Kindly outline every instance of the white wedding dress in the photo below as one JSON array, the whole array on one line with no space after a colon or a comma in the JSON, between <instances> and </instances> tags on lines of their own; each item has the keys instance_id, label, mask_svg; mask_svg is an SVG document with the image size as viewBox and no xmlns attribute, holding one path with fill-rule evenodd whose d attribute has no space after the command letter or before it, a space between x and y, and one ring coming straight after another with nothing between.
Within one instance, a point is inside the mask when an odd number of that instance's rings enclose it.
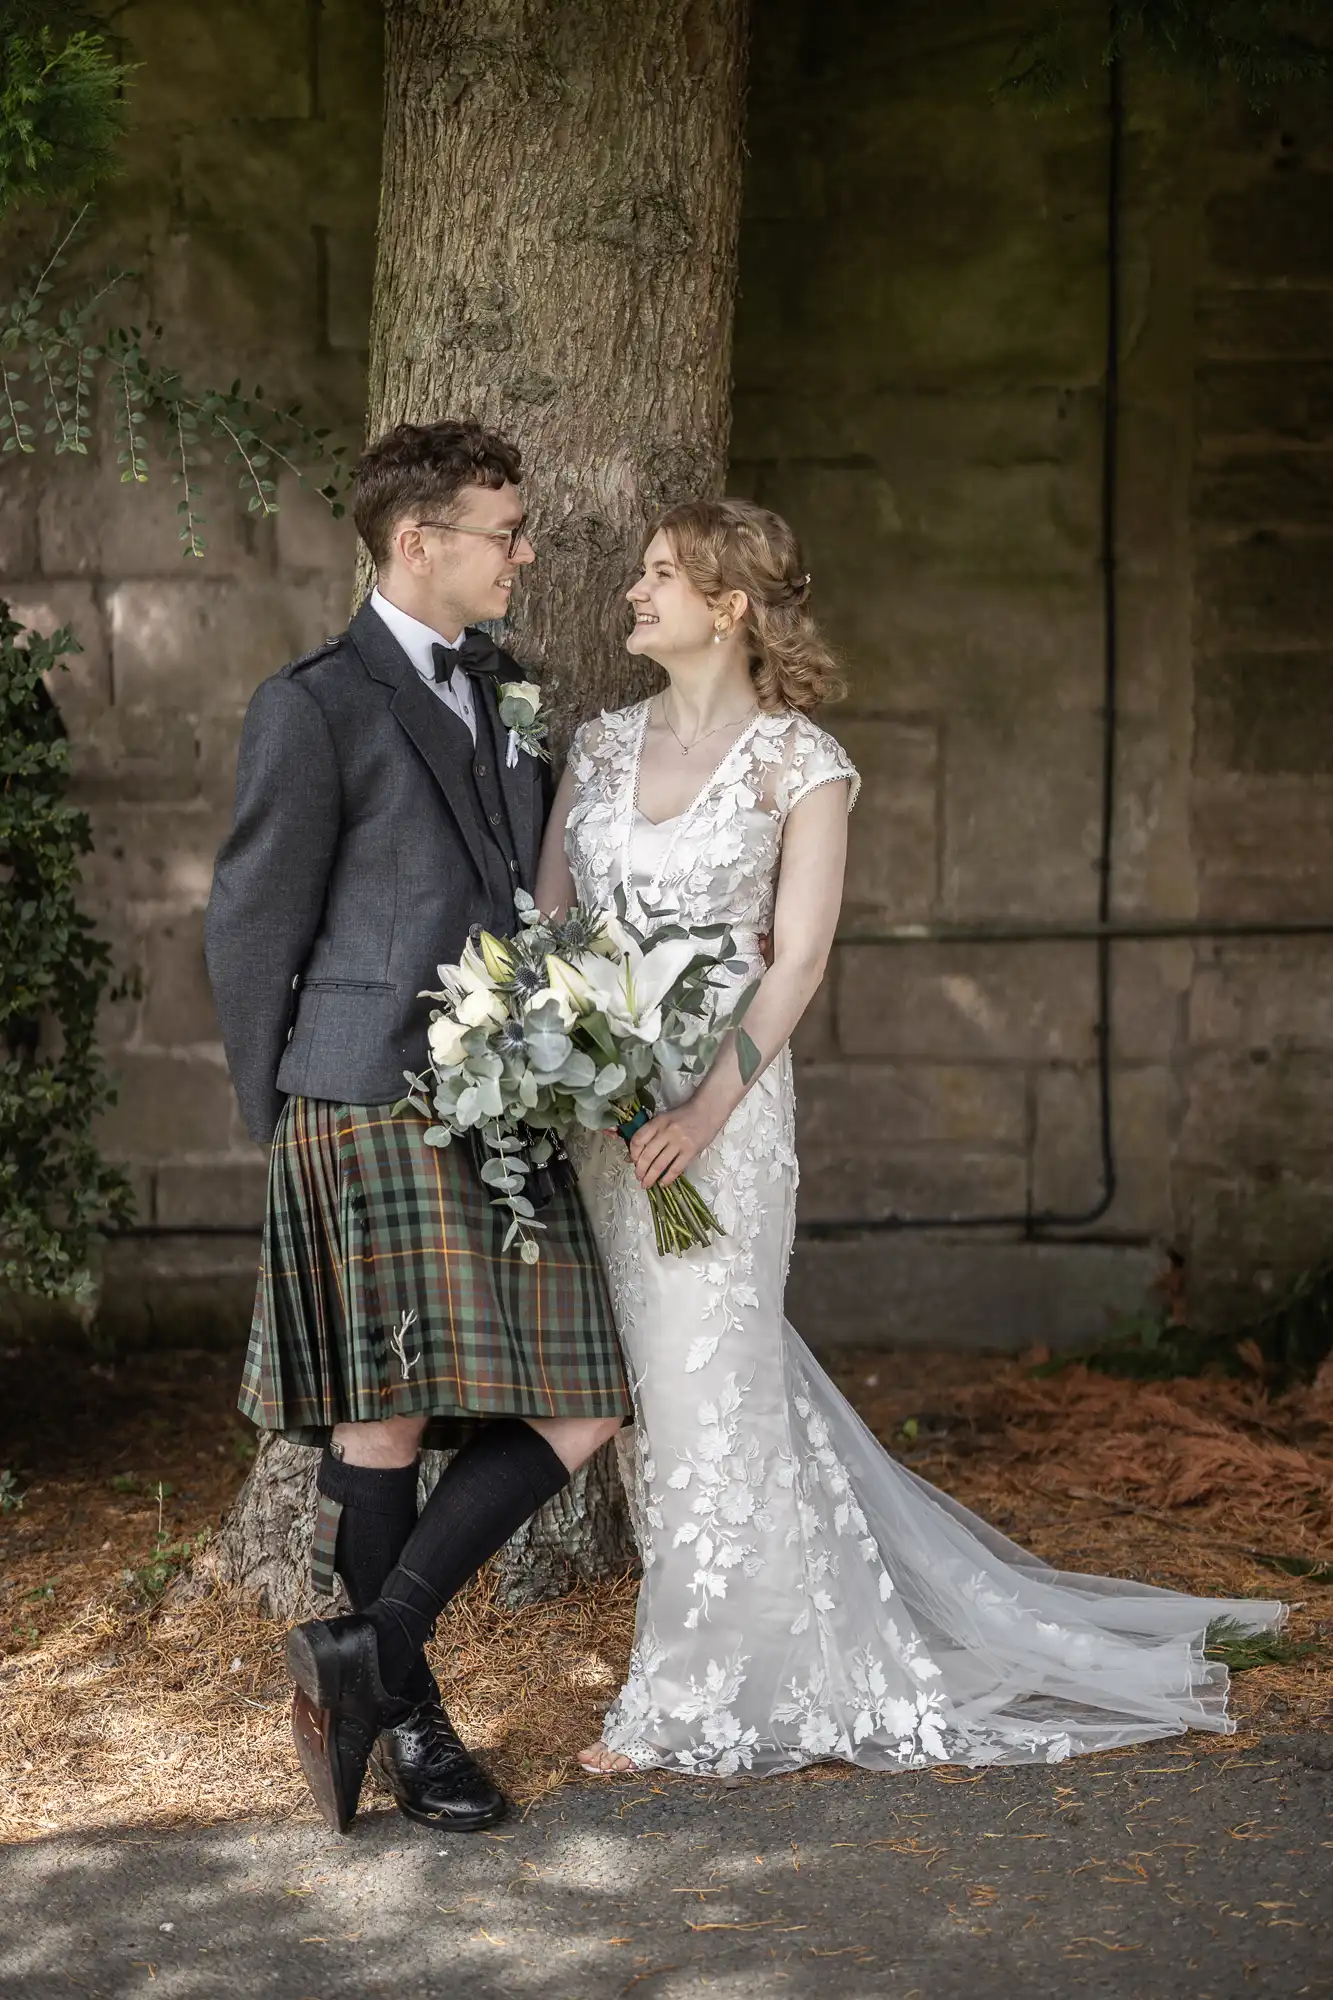
<instances>
[{"instance_id":1,"label":"white wedding dress","mask_svg":"<svg viewBox=\"0 0 1333 2000\"><path fill-rule=\"evenodd\" d=\"M1197 1729L1226 1730L1227 1669L1202 1656L1209 1621L1229 1617L1252 1629L1274 1629L1285 1615L1277 1602L1201 1600L1126 1581L1054 1571L896 1462L865 1427L783 1316L798 1180L791 1056L782 1050L690 1171L727 1232L711 1247L683 1257L658 1256L646 1201L618 1136L590 1135L580 1157L580 1182L604 1258L635 1395L637 1472L630 1504L644 1568L630 1676L605 1719L604 1743L639 1766L712 1774L778 1772L832 1757L875 1769L1047 1761ZM838 743L806 718L787 712L755 719L684 814L655 826L637 811L637 782L647 703L583 726L570 754L577 785L565 843L581 903L606 907L620 882L640 923L669 908L689 923L728 921L753 972L773 914L784 817L814 787L857 775Z\"/></svg>"}]
</instances>

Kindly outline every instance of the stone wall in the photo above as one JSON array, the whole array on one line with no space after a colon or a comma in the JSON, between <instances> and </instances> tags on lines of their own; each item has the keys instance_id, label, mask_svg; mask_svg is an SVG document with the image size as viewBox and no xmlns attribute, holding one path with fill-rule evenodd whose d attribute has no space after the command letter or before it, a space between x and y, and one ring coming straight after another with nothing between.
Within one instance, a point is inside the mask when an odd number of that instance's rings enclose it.
<instances>
[{"instance_id":1,"label":"stone wall","mask_svg":"<svg viewBox=\"0 0 1333 2000\"><path fill-rule=\"evenodd\" d=\"M143 1227L251 1229L262 1214L264 1163L243 1133L221 1055L202 956L202 920L214 854L230 814L238 725L250 692L267 673L346 623L355 536L316 498L284 483L275 522L248 517L232 471L216 464L201 480L207 560L183 559L177 540L176 492L160 457L146 488L123 487L104 413L93 463L43 456L0 472L0 585L20 617L44 629L68 621L84 650L55 690L74 742L78 799L91 811L96 849L86 873L90 904L134 993L108 1008L104 1032L121 1099L104 1124L105 1145L130 1166ZM159 352L198 384L227 387L235 377L359 437L378 186L381 8L372 0L324 0L312 6L221 0L203 10L141 0L115 14L138 68L126 175L108 190L82 262L90 271L125 265L143 274L113 308L127 322L165 324ZM215 1319L234 1332L253 1278L254 1238L164 1235L117 1245L108 1255L104 1313L114 1324Z\"/></svg>"},{"instance_id":2,"label":"stone wall","mask_svg":"<svg viewBox=\"0 0 1333 2000\"><path fill-rule=\"evenodd\" d=\"M1090 81L1071 109L1045 114L989 99L1031 7L967 3L931 10L809 2L766 13L757 39L733 445L736 484L791 516L806 537L818 603L847 656L853 694L833 723L868 776L855 818L845 926L1073 924L1097 915L1104 669L1100 495L1106 340L1108 95L1094 56L1102 10L1085 10ZM1233 1313L1333 1247L1326 1144L1333 1033L1326 940L1174 940L1115 946L1111 1037L1117 1194L1105 1213L1038 1246L1011 1227L943 1229L947 1218L1095 1212L1102 1191L1096 1063L1096 947L1086 943L845 945L800 1042L805 1220L913 1217L933 1228L803 1245L792 1315L825 1336L1074 1340L1143 1299L1169 1245L1185 1254L1191 1308L1202 1317ZM1190 922L1333 917L1329 845L1333 275L1327 96L1264 118L1202 100L1136 65L1125 78L1119 532L1120 681L1113 915Z\"/></svg>"},{"instance_id":3,"label":"stone wall","mask_svg":"<svg viewBox=\"0 0 1333 2000\"><path fill-rule=\"evenodd\" d=\"M733 485L786 511L806 540L819 610L846 656L853 698L831 719L866 775L854 830L845 925L1078 923L1096 913L1104 639L1099 545L1109 127L1100 70L1069 111L991 102L1029 0L957 0L934 10L842 0L774 0L758 11L737 346ZM1098 1201L1095 950L1084 942L843 946L800 1038L804 1219L813 1223L909 1215L937 1226L800 1246L792 1315L815 1337L1067 1342L1141 1302L1169 1243L1184 1252L1198 1310L1228 1312L1330 1247L1324 1142L1333 1060L1328 945L1306 939L1119 944L1112 960L1116 1201L1096 1223L1034 1245L1017 1228L944 1228L950 1218L1091 1210ZM1268 119L1215 109L1133 68L1127 78L1120 563L1121 683L1113 903L1118 917L1205 921L1320 917L1330 909L1333 457L1333 177L1326 103ZM109 1009L106 1031L123 1094L105 1138L134 1168L144 1224L177 1231L255 1224L264 1170L234 1114L203 975L200 926L212 855L226 819L239 715L256 680L343 621L351 534L294 491L274 527L254 524L214 476L206 565L176 554L169 484L126 492L105 445L95 468L50 462L0 477L0 577L24 616L75 624L86 650L62 694L98 839L89 896L139 992ZM144 0L116 17L142 60L129 174L104 206L121 253L145 273L143 304L194 375L260 380L355 434L360 406L378 168L378 22L376 0L225 0L203 16ZM237 1321L253 1265L254 1240L180 1233L118 1245L109 1261L108 1317Z\"/></svg>"}]
</instances>

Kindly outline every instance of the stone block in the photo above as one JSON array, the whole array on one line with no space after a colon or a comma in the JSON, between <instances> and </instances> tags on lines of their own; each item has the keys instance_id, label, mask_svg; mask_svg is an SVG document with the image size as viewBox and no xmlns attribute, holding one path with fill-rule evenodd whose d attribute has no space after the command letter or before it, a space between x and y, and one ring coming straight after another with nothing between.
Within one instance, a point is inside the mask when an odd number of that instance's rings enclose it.
<instances>
[{"instance_id":1,"label":"stone block","mask_svg":"<svg viewBox=\"0 0 1333 2000\"><path fill-rule=\"evenodd\" d=\"M1192 1324L1233 1330L1271 1306L1284 1289L1304 1272L1327 1261L1329 1241L1328 1217L1333 1211L1333 1178L1308 1162L1295 1169L1279 1167L1260 1178L1225 1168L1178 1168L1174 1178L1179 1244L1187 1259L1188 1307Z\"/></svg>"},{"instance_id":2,"label":"stone block","mask_svg":"<svg viewBox=\"0 0 1333 2000\"><path fill-rule=\"evenodd\" d=\"M271 581L261 586L199 580L136 582L117 585L110 594L113 678L117 703L175 706L195 712L234 708L247 699L261 680L345 625L346 579L318 579L297 583Z\"/></svg>"},{"instance_id":3,"label":"stone block","mask_svg":"<svg viewBox=\"0 0 1333 2000\"><path fill-rule=\"evenodd\" d=\"M942 910L952 920L985 922L1023 916L1049 921L1090 917L1096 909L1103 732L1097 713L1068 713L1011 698L988 714L951 717L945 761Z\"/></svg>"},{"instance_id":4,"label":"stone block","mask_svg":"<svg viewBox=\"0 0 1333 2000\"><path fill-rule=\"evenodd\" d=\"M97 456L91 461L62 459L43 483L38 517L42 567L47 574L121 579L137 576L181 577L191 566L180 539L179 487L173 483L171 453L159 427L149 426L148 479L144 484L123 484L111 427L104 411ZM216 464L199 467L192 477L210 576L232 576L247 568L246 532L233 478Z\"/></svg>"},{"instance_id":5,"label":"stone block","mask_svg":"<svg viewBox=\"0 0 1333 2000\"><path fill-rule=\"evenodd\" d=\"M344 121L364 127L366 144L372 147L377 180L379 155L381 92L379 85L383 63L384 13L377 0L323 0L317 19L317 106L321 119Z\"/></svg>"},{"instance_id":6,"label":"stone block","mask_svg":"<svg viewBox=\"0 0 1333 2000\"><path fill-rule=\"evenodd\" d=\"M138 806L94 805L89 809L95 843L82 868L93 912L147 905L175 909L202 908L208 898L215 855L230 825L230 813L198 807L146 804Z\"/></svg>"},{"instance_id":7,"label":"stone block","mask_svg":"<svg viewBox=\"0 0 1333 2000\"><path fill-rule=\"evenodd\" d=\"M1199 466L1194 483L1193 513L1197 521L1205 527L1322 530L1333 528L1333 454L1261 451L1227 456Z\"/></svg>"},{"instance_id":8,"label":"stone block","mask_svg":"<svg viewBox=\"0 0 1333 2000\"><path fill-rule=\"evenodd\" d=\"M1188 1036L1191 1047L1265 1056L1296 1050L1321 1053L1333 1046L1333 938L1300 938L1214 944L1198 967L1188 997Z\"/></svg>"},{"instance_id":9,"label":"stone block","mask_svg":"<svg viewBox=\"0 0 1333 2000\"><path fill-rule=\"evenodd\" d=\"M193 719L177 711L114 707L105 710L75 739L72 762L74 795L83 802L189 801L198 794L198 750Z\"/></svg>"},{"instance_id":10,"label":"stone block","mask_svg":"<svg viewBox=\"0 0 1333 2000\"><path fill-rule=\"evenodd\" d=\"M234 801L238 746L244 711L240 708L215 711L200 719L198 726L199 786L202 795L209 802L230 811Z\"/></svg>"},{"instance_id":11,"label":"stone block","mask_svg":"<svg viewBox=\"0 0 1333 2000\"><path fill-rule=\"evenodd\" d=\"M986 1239L883 1233L830 1242L797 1238L785 1309L805 1340L817 1346L839 1344L1016 1353L1036 1344L1062 1350L1086 1345L1103 1334L1112 1318L1141 1310L1148 1301L1160 1262L1152 1250L1115 1245L1006 1242Z\"/></svg>"},{"instance_id":12,"label":"stone block","mask_svg":"<svg viewBox=\"0 0 1333 2000\"><path fill-rule=\"evenodd\" d=\"M127 1239L107 1245L97 1325L99 1335L119 1351L166 1347L210 1348L238 1355L243 1351L253 1303L258 1255L258 1237Z\"/></svg>"},{"instance_id":13,"label":"stone block","mask_svg":"<svg viewBox=\"0 0 1333 2000\"><path fill-rule=\"evenodd\" d=\"M829 559L848 561L847 531L883 534L902 563L965 567L970 580L979 573L1082 573L1095 554L1099 417L1094 398L1050 390L1013 391L1007 394L928 396L888 393L807 395L798 405L782 393L751 393L737 399L732 450L746 460L771 461L773 503L801 522L823 577Z\"/></svg>"},{"instance_id":14,"label":"stone block","mask_svg":"<svg viewBox=\"0 0 1333 2000\"><path fill-rule=\"evenodd\" d=\"M1211 358L1242 359L1282 358L1321 361L1333 353L1333 291L1296 290L1284 286L1280 289L1203 289L1197 302L1197 330L1200 353Z\"/></svg>"},{"instance_id":15,"label":"stone block","mask_svg":"<svg viewBox=\"0 0 1333 2000\"><path fill-rule=\"evenodd\" d=\"M98 1122L97 1141L111 1157L157 1161L167 1156L225 1152L229 1147L232 1115L232 1091L224 1068L208 1059L122 1051L116 1056L112 1072L119 1099Z\"/></svg>"},{"instance_id":16,"label":"stone block","mask_svg":"<svg viewBox=\"0 0 1333 2000\"><path fill-rule=\"evenodd\" d=\"M1200 656L1196 666L1197 758L1199 768L1205 771L1333 777L1333 650L1294 652L1246 651Z\"/></svg>"},{"instance_id":17,"label":"stone block","mask_svg":"<svg viewBox=\"0 0 1333 2000\"><path fill-rule=\"evenodd\" d=\"M799 1097L804 1165L840 1153L851 1162L871 1161L888 1146L924 1143L945 1145L978 1144L1023 1147L1026 1133L1025 1080L1019 1067L1009 1064L904 1062L843 1063L810 1066L803 1072Z\"/></svg>"},{"instance_id":18,"label":"stone block","mask_svg":"<svg viewBox=\"0 0 1333 2000\"><path fill-rule=\"evenodd\" d=\"M1199 915L1234 921L1328 920L1330 913L1330 884L1333 880L1333 787L1324 779L1245 774L1199 781L1194 790L1194 835L1199 864Z\"/></svg>"},{"instance_id":19,"label":"stone block","mask_svg":"<svg viewBox=\"0 0 1333 2000\"><path fill-rule=\"evenodd\" d=\"M1001 943L989 945L916 945L847 947L841 954L838 1000L838 1045L845 1055L953 1064L1087 1060L1095 1051L1096 988L1094 946L1082 943L1053 944Z\"/></svg>"},{"instance_id":20,"label":"stone block","mask_svg":"<svg viewBox=\"0 0 1333 2000\"><path fill-rule=\"evenodd\" d=\"M1017 1222L1024 1215L1027 1199L1027 1163L1022 1156L963 1147L914 1148L886 1143L885 1150L861 1166L835 1156L804 1166L798 1213L803 1223L882 1221L890 1218L907 1226L924 1222L937 1227L946 1221L968 1227L978 1220Z\"/></svg>"},{"instance_id":21,"label":"stone block","mask_svg":"<svg viewBox=\"0 0 1333 2000\"><path fill-rule=\"evenodd\" d=\"M1271 280L1285 283L1326 282L1333 267L1333 175L1299 171L1272 175L1247 187L1218 193L1209 203L1206 216L1208 256L1215 272L1243 280Z\"/></svg>"},{"instance_id":22,"label":"stone block","mask_svg":"<svg viewBox=\"0 0 1333 2000\"><path fill-rule=\"evenodd\" d=\"M380 136L376 121L320 118L303 121L244 120L195 124L181 135L177 223L233 228L241 218L255 218L261 227L276 216L308 227L357 229L374 234L379 198Z\"/></svg>"},{"instance_id":23,"label":"stone block","mask_svg":"<svg viewBox=\"0 0 1333 2000\"><path fill-rule=\"evenodd\" d=\"M1196 374L1197 415L1201 435L1208 440L1249 437L1303 444L1326 444L1333 440L1333 361L1303 361L1298 368L1278 359L1264 361L1202 362Z\"/></svg>"},{"instance_id":24,"label":"stone block","mask_svg":"<svg viewBox=\"0 0 1333 2000\"><path fill-rule=\"evenodd\" d=\"M1193 978L1196 948L1188 941L1136 941L1119 941L1112 949L1112 1049L1119 1060L1135 1063L1168 1063L1183 1044L1185 1012Z\"/></svg>"},{"instance_id":25,"label":"stone block","mask_svg":"<svg viewBox=\"0 0 1333 2000\"><path fill-rule=\"evenodd\" d=\"M1196 598L1200 643L1219 650L1231 646L1279 650L1302 645L1326 646L1333 623L1333 566L1328 545L1320 540L1263 534L1237 545L1200 551L1196 571Z\"/></svg>"},{"instance_id":26,"label":"stone block","mask_svg":"<svg viewBox=\"0 0 1333 2000\"><path fill-rule=\"evenodd\" d=\"M199 1225L260 1230L265 1215L268 1163L257 1155L254 1159L241 1161L225 1160L202 1164L164 1163L157 1176L157 1218L160 1223L177 1228Z\"/></svg>"},{"instance_id":27,"label":"stone block","mask_svg":"<svg viewBox=\"0 0 1333 2000\"><path fill-rule=\"evenodd\" d=\"M325 336L331 348L361 357L368 352L376 255L376 239L373 227L359 228L330 228L325 241Z\"/></svg>"},{"instance_id":28,"label":"stone block","mask_svg":"<svg viewBox=\"0 0 1333 2000\"><path fill-rule=\"evenodd\" d=\"M62 625L71 628L82 650L63 656L63 662L47 677L47 685L75 744L103 717L111 697L110 662L104 617L91 584L65 581L25 583L7 592L11 615L27 630L49 638Z\"/></svg>"},{"instance_id":29,"label":"stone block","mask_svg":"<svg viewBox=\"0 0 1333 2000\"><path fill-rule=\"evenodd\" d=\"M797 1140L802 1164L801 1214L806 1220L898 1214L959 1214L976 1210L1013 1212L1022 1209L1026 1186L1024 1078L1017 1069L933 1065L820 1065L801 1070Z\"/></svg>"},{"instance_id":30,"label":"stone block","mask_svg":"<svg viewBox=\"0 0 1333 2000\"><path fill-rule=\"evenodd\" d=\"M5 477L0 483L0 598L14 586L32 577L39 566L36 524L40 476L39 468L29 461L15 467L12 454L5 460Z\"/></svg>"},{"instance_id":31,"label":"stone block","mask_svg":"<svg viewBox=\"0 0 1333 2000\"><path fill-rule=\"evenodd\" d=\"M837 1054L835 993L839 974L840 948L834 947L824 979L793 1033L791 1040L793 1060L798 1067L835 1059Z\"/></svg>"},{"instance_id":32,"label":"stone block","mask_svg":"<svg viewBox=\"0 0 1333 2000\"><path fill-rule=\"evenodd\" d=\"M1168 1069L1115 1069L1112 1080L1112 1148L1117 1179L1112 1206L1089 1227L1128 1234L1168 1236L1172 1226L1171 1156L1179 1093ZM1036 1076L1036 1118L1033 1158L1033 1198L1038 1211L1083 1216L1099 1204L1105 1190L1101 1150L1101 1095L1095 1069L1047 1068Z\"/></svg>"},{"instance_id":33,"label":"stone block","mask_svg":"<svg viewBox=\"0 0 1333 2000\"><path fill-rule=\"evenodd\" d=\"M172 330L172 361L192 380L226 389L238 374L246 391L262 385L271 399L302 401L309 410L323 410L311 387L305 355L318 347L320 335L318 255L315 234L302 217L275 210L235 216L229 226L201 221L173 231L161 244L151 266L150 305L155 316ZM226 328L225 362L219 355L217 328Z\"/></svg>"},{"instance_id":34,"label":"stone block","mask_svg":"<svg viewBox=\"0 0 1333 2000\"><path fill-rule=\"evenodd\" d=\"M204 956L202 911L194 910L155 922L145 936L143 955L144 998L141 1033L145 1043L161 1047L179 1047L202 1043L215 1044L220 1040Z\"/></svg>"},{"instance_id":35,"label":"stone block","mask_svg":"<svg viewBox=\"0 0 1333 2000\"><path fill-rule=\"evenodd\" d=\"M1333 1052L1326 1046L1319 1050L1251 1048L1245 1051L1203 1050L1180 1066L1185 1105L1176 1155L1182 1164L1222 1170L1234 1176L1262 1179L1305 1166L1319 1174L1326 1170L1330 1124L1333 1120Z\"/></svg>"},{"instance_id":36,"label":"stone block","mask_svg":"<svg viewBox=\"0 0 1333 2000\"><path fill-rule=\"evenodd\" d=\"M844 928L880 915L898 922L926 917L936 901L938 753L936 728L931 724L838 715L836 733L862 775L861 790L849 824L849 850L843 902Z\"/></svg>"},{"instance_id":37,"label":"stone block","mask_svg":"<svg viewBox=\"0 0 1333 2000\"><path fill-rule=\"evenodd\" d=\"M183 9L161 0L135 0L116 14L116 29L140 64L134 83L135 124L193 126L213 120L304 119L312 114L312 58L309 17L304 8L267 6L262 0L217 0L206 9Z\"/></svg>"},{"instance_id":38,"label":"stone block","mask_svg":"<svg viewBox=\"0 0 1333 2000\"><path fill-rule=\"evenodd\" d=\"M279 482L276 528L278 564L285 577L295 573L313 572L343 580L350 615L351 590L358 544L356 530L349 514L335 520L329 504L317 491L321 473L315 468L309 485L303 486L289 473L284 472Z\"/></svg>"}]
</instances>

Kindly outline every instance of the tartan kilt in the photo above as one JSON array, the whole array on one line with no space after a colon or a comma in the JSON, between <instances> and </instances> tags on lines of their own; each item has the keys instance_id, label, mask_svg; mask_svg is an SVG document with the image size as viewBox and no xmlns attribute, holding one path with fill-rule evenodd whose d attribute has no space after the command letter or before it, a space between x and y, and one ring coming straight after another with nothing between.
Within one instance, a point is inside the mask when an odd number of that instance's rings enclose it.
<instances>
[{"instance_id":1,"label":"tartan kilt","mask_svg":"<svg viewBox=\"0 0 1333 2000\"><path fill-rule=\"evenodd\" d=\"M463 1143L439 1149L424 1145L425 1121L411 1111L293 1097L284 1106L273 1141L257 1296L238 1407L259 1426L308 1444L325 1444L334 1424L426 1414L425 1446L454 1446L478 1420L498 1415L608 1417L628 1415L630 1406L617 1334L598 1252L573 1179L556 1176L551 1206L540 1211L540 1259L533 1265L500 1248L510 1216L495 1206Z\"/></svg>"}]
</instances>

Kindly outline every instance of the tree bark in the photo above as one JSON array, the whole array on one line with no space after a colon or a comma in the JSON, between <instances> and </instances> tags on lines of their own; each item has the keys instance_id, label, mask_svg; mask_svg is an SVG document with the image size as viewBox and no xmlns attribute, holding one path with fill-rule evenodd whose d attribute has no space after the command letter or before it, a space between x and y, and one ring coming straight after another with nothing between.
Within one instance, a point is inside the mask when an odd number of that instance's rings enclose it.
<instances>
[{"instance_id":1,"label":"tree bark","mask_svg":"<svg viewBox=\"0 0 1333 2000\"><path fill-rule=\"evenodd\" d=\"M624 651L629 616L622 597L650 519L673 500L721 490L728 442L731 334L742 165L748 0L395 0L387 0L385 146L366 429L372 438L397 421L469 416L499 428L522 446L530 527L539 558L521 582L507 643L542 683L557 747L584 715L636 698L655 682ZM254 1591L272 1615L293 1618L312 1608L307 1574L315 1453L266 1440L229 1520L197 1570ZM502 1595L512 1606L622 1566L633 1552L615 1454L608 1448L500 1556Z\"/></svg>"},{"instance_id":2,"label":"tree bark","mask_svg":"<svg viewBox=\"0 0 1333 2000\"><path fill-rule=\"evenodd\" d=\"M516 589L508 643L540 680L561 739L583 715L636 698L652 683L623 649L629 621L623 597L647 522L668 503L722 489L729 429L730 354L743 143L747 0L411 0L388 0L385 141L369 386L368 435L399 421L471 416L511 435L524 451L530 523L538 560Z\"/></svg>"}]
</instances>

